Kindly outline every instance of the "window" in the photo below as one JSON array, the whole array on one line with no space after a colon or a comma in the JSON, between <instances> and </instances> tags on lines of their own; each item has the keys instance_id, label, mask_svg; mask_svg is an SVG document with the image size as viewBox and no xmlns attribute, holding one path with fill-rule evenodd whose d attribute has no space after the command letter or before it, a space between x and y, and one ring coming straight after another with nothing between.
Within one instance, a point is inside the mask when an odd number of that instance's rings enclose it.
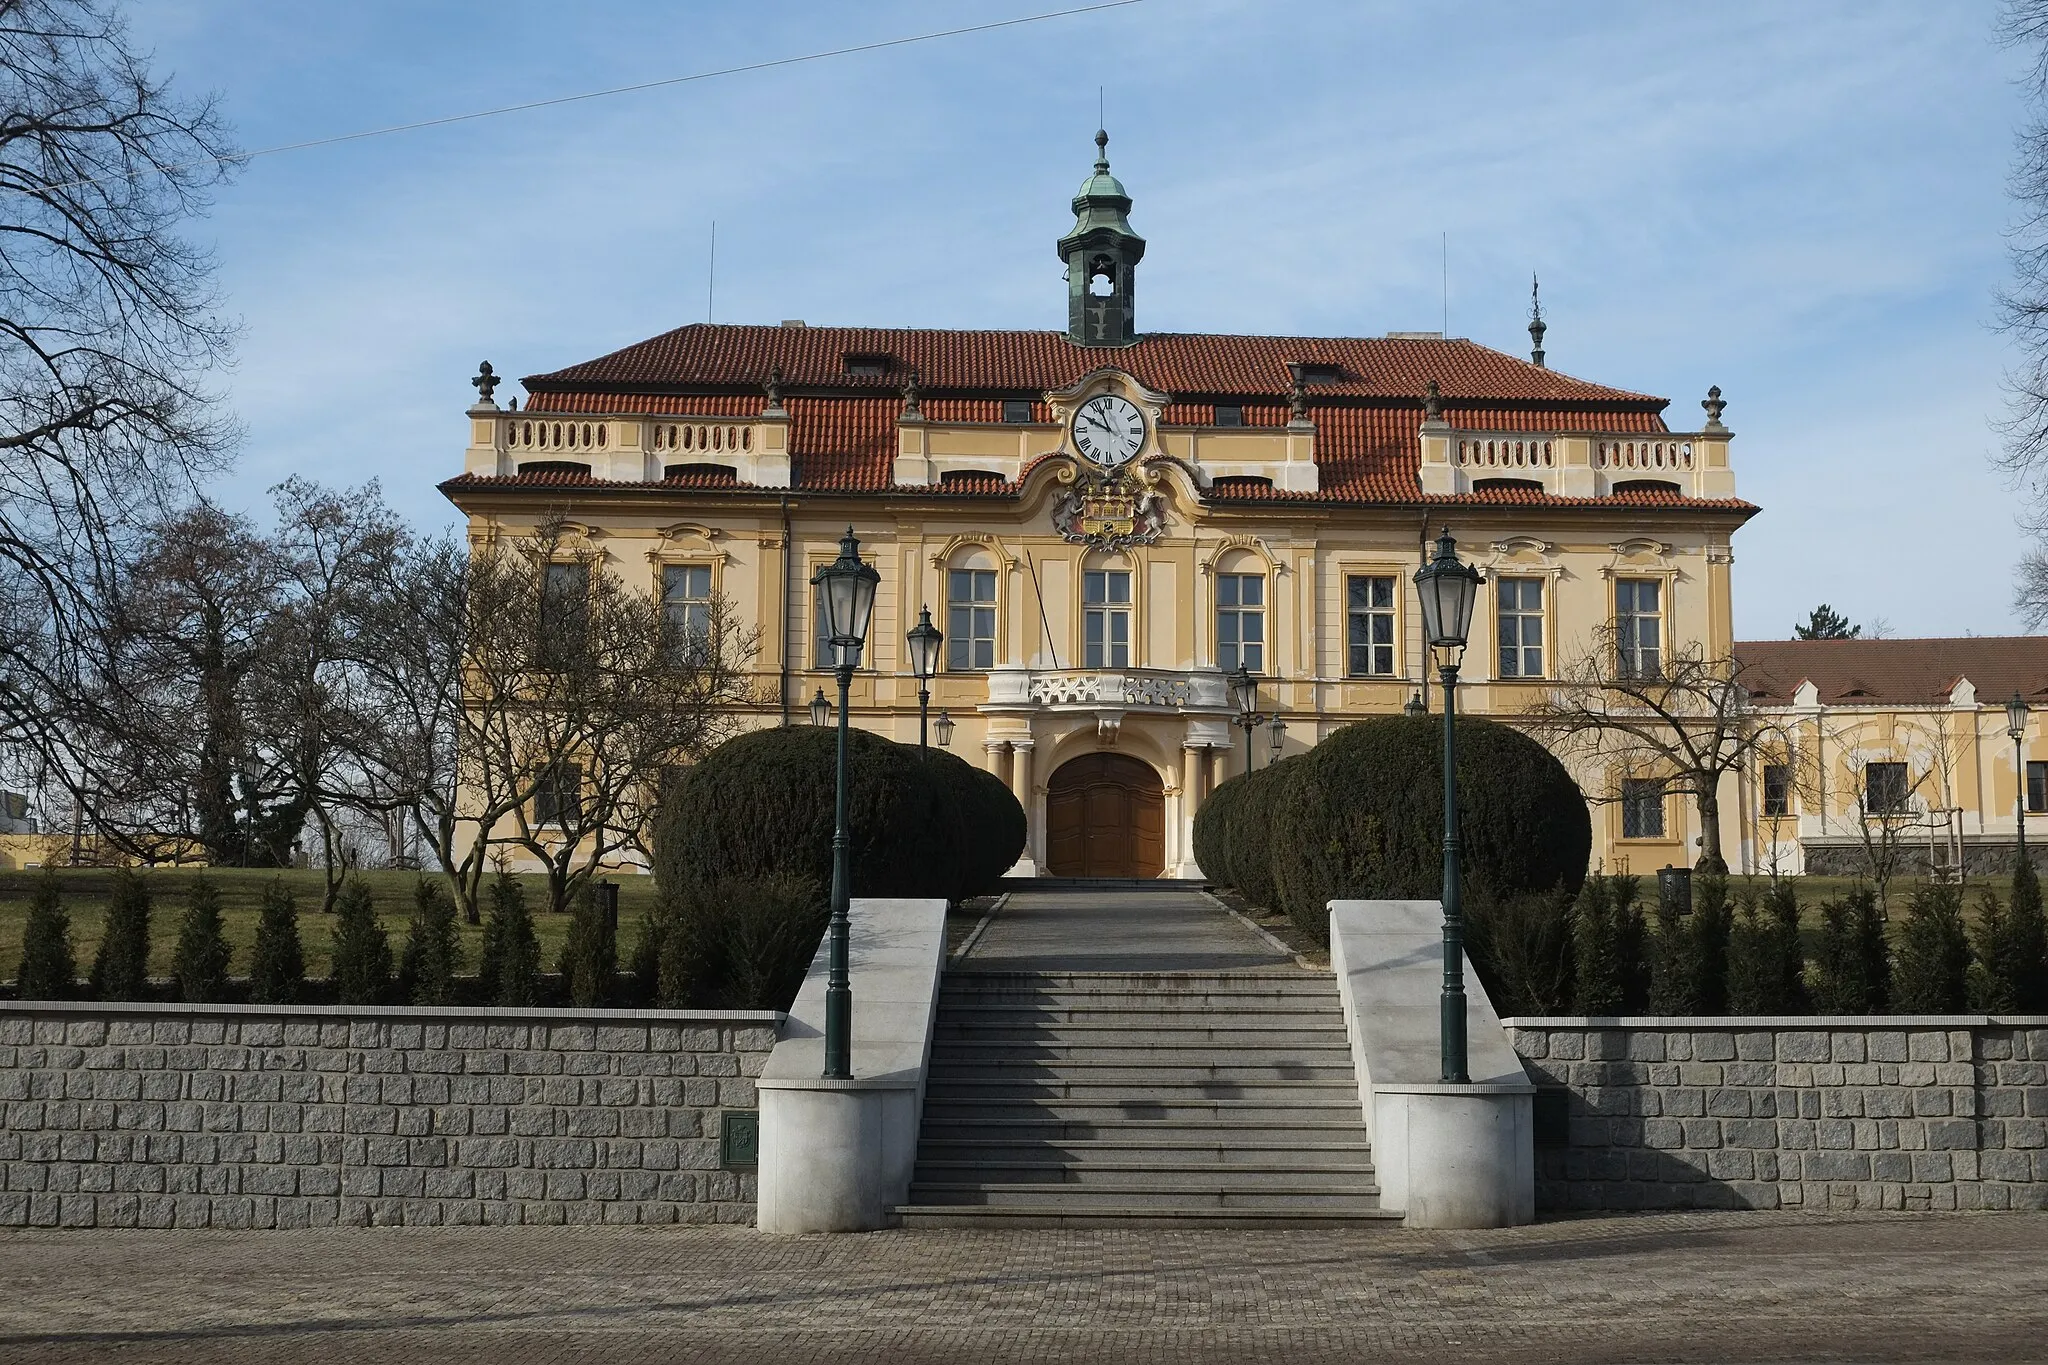
<instances>
[{"instance_id":1,"label":"window","mask_svg":"<svg viewBox=\"0 0 2048 1365\"><path fill-rule=\"evenodd\" d=\"M567 825L581 818L581 768L579 764L563 762L550 765L542 775L534 796L534 816L537 823L543 825Z\"/></svg>"},{"instance_id":2,"label":"window","mask_svg":"<svg viewBox=\"0 0 2048 1365\"><path fill-rule=\"evenodd\" d=\"M1875 815L1895 815L1907 813L1909 790L1906 764L1902 762L1872 762L1865 767L1865 813Z\"/></svg>"},{"instance_id":3,"label":"window","mask_svg":"<svg viewBox=\"0 0 2048 1365\"><path fill-rule=\"evenodd\" d=\"M1627 678L1654 678L1661 672L1661 581L1649 579L1621 579L1616 581L1616 641L1620 676Z\"/></svg>"},{"instance_id":4,"label":"window","mask_svg":"<svg viewBox=\"0 0 2048 1365\"><path fill-rule=\"evenodd\" d=\"M541 594L539 656L542 668L559 668L568 666L583 650L588 617L589 565L578 562L549 564L545 566Z\"/></svg>"},{"instance_id":5,"label":"window","mask_svg":"<svg viewBox=\"0 0 2048 1365\"><path fill-rule=\"evenodd\" d=\"M1242 667L1253 673L1263 673L1264 618L1264 576L1257 574L1226 574L1217 575L1217 664L1226 672Z\"/></svg>"},{"instance_id":6,"label":"window","mask_svg":"<svg viewBox=\"0 0 2048 1365\"><path fill-rule=\"evenodd\" d=\"M1122 669L1130 666L1131 573L1127 570L1090 570L1084 572L1084 667Z\"/></svg>"},{"instance_id":7,"label":"window","mask_svg":"<svg viewBox=\"0 0 2048 1365\"><path fill-rule=\"evenodd\" d=\"M1765 764L1762 770L1762 814L1767 817L1782 817L1790 814L1790 780L1788 767L1782 764Z\"/></svg>"},{"instance_id":8,"label":"window","mask_svg":"<svg viewBox=\"0 0 2048 1365\"><path fill-rule=\"evenodd\" d=\"M1354 676L1391 676L1395 671L1395 579L1391 576L1350 576L1346 578L1347 610L1348 672Z\"/></svg>"},{"instance_id":9,"label":"window","mask_svg":"<svg viewBox=\"0 0 2048 1365\"><path fill-rule=\"evenodd\" d=\"M1665 837L1664 782L1659 779L1629 778L1621 782L1622 837L1626 839L1655 839Z\"/></svg>"},{"instance_id":10,"label":"window","mask_svg":"<svg viewBox=\"0 0 2048 1365\"><path fill-rule=\"evenodd\" d=\"M665 565L663 569L663 601L667 642L672 652L689 657L701 656L709 639L711 607L711 568L703 565Z\"/></svg>"},{"instance_id":11,"label":"window","mask_svg":"<svg viewBox=\"0 0 2048 1365\"><path fill-rule=\"evenodd\" d=\"M1342 366L1333 363L1299 362L1294 366L1296 375L1303 386L1336 384L1343 380L1344 375Z\"/></svg>"},{"instance_id":12,"label":"window","mask_svg":"<svg viewBox=\"0 0 2048 1365\"><path fill-rule=\"evenodd\" d=\"M947 669L956 671L990 669L995 665L995 627L996 575L993 569L964 568L949 570L947 588Z\"/></svg>"},{"instance_id":13,"label":"window","mask_svg":"<svg viewBox=\"0 0 2048 1365\"><path fill-rule=\"evenodd\" d=\"M1002 422L1014 424L1030 424L1033 420L1033 403L1029 400L1004 400L1002 404Z\"/></svg>"},{"instance_id":14,"label":"window","mask_svg":"<svg viewBox=\"0 0 2048 1365\"><path fill-rule=\"evenodd\" d=\"M1544 580L1537 578L1501 578L1496 581L1498 674L1502 678L1540 678L1544 676L1544 629L1543 602Z\"/></svg>"},{"instance_id":15,"label":"window","mask_svg":"<svg viewBox=\"0 0 2048 1365\"><path fill-rule=\"evenodd\" d=\"M2029 812L2036 813L2048 811L2048 762L2031 760L2026 763L2026 778L2027 784L2026 807Z\"/></svg>"},{"instance_id":16,"label":"window","mask_svg":"<svg viewBox=\"0 0 2048 1365\"><path fill-rule=\"evenodd\" d=\"M890 357L884 354L866 353L846 353L843 358L846 373L850 376L866 378L880 378L886 375L890 368Z\"/></svg>"},{"instance_id":17,"label":"window","mask_svg":"<svg viewBox=\"0 0 2048 1365\"><path fill-rule=\"evenodd\" d=\"M1243 406L1236 404L1217 404L1214 409L1213 425L1220 427L1242 427L1244 423Z\"/></svg>"}]
</instances>

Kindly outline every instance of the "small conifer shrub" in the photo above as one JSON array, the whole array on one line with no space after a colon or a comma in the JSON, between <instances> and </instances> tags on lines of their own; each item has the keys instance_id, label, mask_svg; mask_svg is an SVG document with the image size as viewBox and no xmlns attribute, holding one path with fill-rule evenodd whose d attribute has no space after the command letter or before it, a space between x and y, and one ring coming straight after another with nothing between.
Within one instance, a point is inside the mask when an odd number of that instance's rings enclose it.
<instances>
[{"instance_id":1,"label":"small conifer shrub","mask_svg":"<svg viewBox=\"0 0 2048 1365\"><path fill-rule=\"evenodd\" d=\"M1872 889L1860 886L1845 896L1823 903L1819 957L1814 965L1813 995L1816 1012L1831 1015L1867 1015L1885 1012L1889 998L1890 962L1883 917Z\"/></svg>"},{"instance_id":2,"label":"small conifer shrub","mask_svg":"<svg viewBox=\"0 0 2048 1365\"><path fill-rule=\"evenodd\" d=\"M401 968L402 995L415 1005L445 1005L453 1002L454 981L462 966L462 952L453 902L439 882L422 877L416 884L414 913L411 918Z\"/></svg>"},{"instance_id":3,"label":"small conifer shrub","mask_svg":"<svg viewBox=\"0 0 2048 1365\"><path fill-rule=\"evenodd\" d=\"M104 931L90 972L90 985L95 998L108 1001L136 1001L147 995L151 901L148 883L135 871L125 867L115 870Z\"/></svg>"},{"instance_id":4,"label":"small conifer shrub","mask_svg":"<svg viewBox=\"0 0 2048 1365\"><path fill-rule=\"evenodd\" d=\"M179 998L186 1003L221 1003L226 997L231 952L221 912L221 894L216 884L202 873L188 884L186 908L180 922L172 974Z\"/></svg>"},{"instance_id":5,"label":"small conifer shrub","mask_svg":"<svg viewBox=\"0 0 2048 1365\"><path fill-rule=\"evenodd\" d=\"M391 993L393 961L388 937L377 917L373 893L361 878L350 878L336 900L332 973L337 1002L344 1004L382 1004Z\"/></svg>"},{"instance_id":6,"label":"small conifer shrub","mask_svg":"<svg viewBox=\"0 0 2048 1365\"><path fill-rule=\"evenodd\" d=\"M587 882L574 899L570 924L558 964L573 1004L579 1007L595 1007L611 1002L616 989L617 963L616 928Z\"/></svg>"},{"instance_id":7,"label":"small conifer shrub","mask_svg":"<svg viewBox=\"0 0 2048 1365\"><path fill-rule=\"evenodd\" d=\"M23 1000L63 1000L75 993L77 967L68 913L63 906L58 878L53 870L46 870L37 880L23 929L23 954L17 981L17 996Z\"/></svg>"},{"instance_id":8,"label":"small conifer shrub","mask_svg":"<svg viewBox=\"0 0 2048 1365\"><path fill-rule=\"evenodd\" d=\"M530 1006L538 1002L541 953L522 883L502 867L491 884L489 909L485 919L479 967L480 987L486 1004L503 1006Z\"/></svg>"},{"instance_id":9,"label":"small conifer shrub","mask_svg":"<svg viewBox=\"0 0 2048 1365\"><path fill-rule=\"evenodd\" d=\"M290 1004L299 1002L304 990L304 958L294 894L281 878L274 878L263 888L251 966L251 1001L262 1004Z\"/></svg>"},{"instance_id":10,"label":"small conifer shrub","mask_svg":"<svg viewBox=\"0 0 2048 1365\"><path fill-rule=\"evenodd\" d=\"M1650 1010L1655 1015L1674 1016L1719 1014L1726 1008L1728 950L1731 921L1726 877L1706 873L1693 877L1692 913L1684 914L1660 895L1655 913Z\"/></svg>"},{"instance_id":11,"label":"small conifer shrub","mask_svg":"<svg viewBox=\"0 0 2048 1365\"><path fill-rule=\"evenodd\" d=\"M2030 861L2022 860L2015 866L2010 903L2002 903L1988 890L1983 898L1971 974L1973 1007L1992 1013L2038 1013L2048 1007L2048 926L2044 922L2040 883Z\"/></svg>"},{"instance_id":12,"label":"small conifer shrub","mask_svg":"<svg viewBox=\"0 0 2048 1365\"><path fill-rule=\"evenodd\" d=\"M1929 884L1914 889L1897 942L1892 1005L1898 1013L1926 1015L1956 1013L1966 1008L1971 948L1963 911L1962 893L1959 887Z\"/></svg>"},{"instance_id":13,"label":"small conifer shrub","mask_svg":"<svg viewBox=\"0 0 2048 1365\"><path fill-rule=\"evenodd\" d=\"M1728 1012L1737 1015L1789 1015L1805 1011L1804 962L1796 888L1786 879L1775 879L1760 896L1751 888L1742 893L1730 931L1728 958Z\"/></svg>"}]
</instances>

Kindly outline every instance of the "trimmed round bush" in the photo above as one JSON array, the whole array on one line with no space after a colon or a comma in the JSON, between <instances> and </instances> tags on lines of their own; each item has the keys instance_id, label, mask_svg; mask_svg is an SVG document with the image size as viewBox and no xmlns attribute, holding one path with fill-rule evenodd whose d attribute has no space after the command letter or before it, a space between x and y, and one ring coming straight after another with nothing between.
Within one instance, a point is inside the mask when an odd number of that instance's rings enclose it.
<instances>
[{"instance_id":1,"label":"trimmed round bush","mask_svg":"<svg viewBox=\"0 0 2048 1365\"><path fill-rule=\"evenodd\" d=\"M1232 779L1219 784L1199 806L1192 828L1192 849L1195 860L1207 880L1242 889L1235 871L1230 836L1235 826L1240 799L1246 787L1241 780Z\"/></svg>"},{"instance_id":2,"label":"trimmed round bush","mask_svg":"<svg viewBox=\"0 0 2048 1365\"><path fill-rule=\"evenodd\" d=\"M837 732L831 728L803 726L750 731L716 748L684 775L666 799L656 825L655 871L665 893L682 893L693 883L796 876L830 887ZM860 896L957 899L984 891L1015 862L1024 847L1024 814L1001 781L940 750L924 752L857 728L849 734L849 864L853 894Z\"/></svg>"},{"instance_id":3,"label":"trimmed round bush","mask_svg":"<svg viewBox=\"0 0 2048 1365\"><path fill-rule=\"evenodd\" d=\"M1225 806L1225 857L1232 883L1252 901L1284 911L1302 931L1320 941L1327 937L1327 902L1332 899L1432 899L1440 895L1442 859L1442 719L1396 715L1372 718L1340 729L1312 749L1224 786L1243 784L1243 792ZM1591 848L1591 820L1586 801L1564 766L1538 742L1505 724L1463 717L1458 723L1458 779L1465 886L1475 895L1503 899L1560 888L1575 894L1585 875Z\"/></svg>"}]
</instances>

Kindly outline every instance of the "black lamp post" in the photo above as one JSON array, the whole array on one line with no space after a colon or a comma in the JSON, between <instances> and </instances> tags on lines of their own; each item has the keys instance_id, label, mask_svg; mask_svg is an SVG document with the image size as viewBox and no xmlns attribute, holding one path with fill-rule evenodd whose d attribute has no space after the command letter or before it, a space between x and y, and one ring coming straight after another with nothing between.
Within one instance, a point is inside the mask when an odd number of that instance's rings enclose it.
<instances>
[{"instance_id":1,"label":"black lamp post","mask_svg":"<svg viewBox=\"0 0 2048 1365\"><path fill-rule=\"evenodd\" d=\"M919 680L920 722L920 752L927 748L929 681L935 674L944 637L931 621L928 605L921 608L919 622L906 633L907 649L913 675Z\"/></svg>"},{"instance_id":2,"label":"black lamp post","mask_svg":"<svg viewBox=\"0 0 2048 1365\"><path fill-rule=\"evenodd\" d=\"M1228 676L1228 685L1239 714L1236 722L1245 732L1245 774L1252 772L1252 731L1261 719L1257 711L1257 678L1249 673L1248 669L1241 665Z\"/></svg>"},{"instance_id":3,"label":"black lamp post","mask_svg":"<svg viewBox=\"0 0 2048 1365\"><path fill-rule=\"evenodd\" d=\"M833 707L820 686L808 706L811 723L815 726L822 727L830 722Z\"/></svg>"},{"instance_id":4,"label":"black lamp post","mask_svg":"<svg viewBox=\"0 0 2048 1365\"><path fill-rule=\"evenodd\" d=\"M819 589L826 609L826 626L839 692L835 808L825 1029L825 1079L851 1078L851 995L849 975L850 948L847 795L849 687L867 637L879 573L859 557L859 543L849 526L838 559L820 568L810 582Z\"/></svg>"},{"instance_id":5,"label":"black lamp post","mask_svg":"<svg viewBox=\"0 0 2048 1365\"><path fill-rule=\"evenodd\" d=\"M1277 761L1284 751L1286 732L1285 723L1277 708L1269 720L1269 728L1271 748L1271 761Z\"/></svg>"},{"instance_id":6,"label":"black lamp post","mask_svg":"<svg viewBox=\"0 0 2048 1365\"><path fill-rule=\"evenodd\" d=\"M2025 839L2025 819L2028 791L2028 777L2024 755L2024 739L2029 707L2016 691L2006 705L2008 721L2008 735L2014 741L2018 787L2016 806L2017 856L2019 861L2024 862L2027 858Z\"/></svg>"},{"instance_id":7,"label":"black lamp post","mask_svg":"<svg viewBox=\"0 0 2048 1365\"><path fill-rule=\"evenodd\" d=\"M1482 576L1457 558L1454 539L1446 528L1437 542L1436 557L1414 574L1422 609L1425 638L1436 654L1444 701L1443 792L1444 819L1443 908L1444 977L1440 1005L1441 1072L1445 1083L1467 1083L1466 1001L1463 978L1461 866L1455 766L1455 687Z\"/></svg>"},{"instance_id":8,"label":"black lamp post","mask_svg":"<svg viewBox=\"0 0 2048 1365\"><path fill-rule=\"evenodd\" d=\"M943 707L933 726L938 744L943 748L948 748L955 729L955 723Z\"/></svg>"}]
</instances>

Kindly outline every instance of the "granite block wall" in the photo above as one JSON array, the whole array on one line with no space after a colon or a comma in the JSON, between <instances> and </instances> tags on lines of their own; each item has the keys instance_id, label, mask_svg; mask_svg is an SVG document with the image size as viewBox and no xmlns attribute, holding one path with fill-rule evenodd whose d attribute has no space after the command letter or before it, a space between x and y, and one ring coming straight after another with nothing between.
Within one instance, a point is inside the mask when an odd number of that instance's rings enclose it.
<instances>
[{"instance_id":1,"label":"granite block wall","mask_svg":"<svg viewBox=\"0 0 2048 1365\"><path fill-rule=\"evenodd\" d=\"M755 1084L782 1019L776 1012L621 1011L38 1004L0 1004L0 1226L293 1228L317 1225L752 1222L753 1173L719 1168L722 1115L755 1107Z\"/></svg>"},{"instance_id":2,"label":"granite block wall","mask_svg":"<svg viewBox=\"0 0 2048 1365\"><path fill-rule=\"evenodd\" d=\"M1837 1209L2039 1209L2048 1206L2048 1018L1960 1017L1612 1019L1511 1019L1503 1021L1538 1093L1537 1199L1540 1209L1722 1207Z\"/></svg>"}]
</instances>

